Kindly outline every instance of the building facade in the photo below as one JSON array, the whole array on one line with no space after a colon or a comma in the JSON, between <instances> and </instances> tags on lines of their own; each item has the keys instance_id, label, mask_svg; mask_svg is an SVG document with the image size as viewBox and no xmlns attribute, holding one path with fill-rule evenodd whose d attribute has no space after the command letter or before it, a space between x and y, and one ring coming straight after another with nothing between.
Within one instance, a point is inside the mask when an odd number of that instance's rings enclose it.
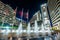
<instances>
[{"instance_id":1,"label":"building facade","mask_svg":"<svg viewBox=\"0 0 60 40\"><path fill-rule=\"evenodd\" d=\"M15 26L17 28L19 24L18 23L20 22L16 20L16 13L14 13L14 11L9 5L5 4L0 1L0 28L5 28L3 27L9 26L11 28Z\"/></svg>"},{"instance_id":2,"label":"building facade","mask_svg":"<svg viewBox=\"0 0 60 40\"><path fill-rule=\"evenodd\" d=\"M40 25L41 27L42 22L41 15L40 11L37 11L33 16L31 20L30 19L30 23L32 28L33 29L35 25L34 26L36 20L39 27Z\"/></svg>"},{"instance_id":3,"label":"building facade","mask_svg":"<svg viewBox=\"0 0 60 40\"><path fill-rule=\"evenodd\" d=\"M41 7L42 16L43 24L45 27L50 27L50 22L48 12L47 8L47 4L45 3L46 4L42 4Z\"/></svg>"},{"instance_id":4,"label":"building facade","mask_svg":"<svg viewBox=\"0 0 60 40\"><path fill-rule=\"evenodd\" d=\"M30 21L30 22L34 22L35 20L40 21L41 19L41 15L40 11L37 11L33 16Z\"/></svg>"},{"instance_id":5,"label":"building facade","mask_svg":"<svg viewBox=\"0 0 60 40\"><path fill-rule=\"evenodd\" d=\"M50 15L52 22L53 26L58 26L60 29L60 0L48 0L48 7Z\"/></svg>"}]
</instances>

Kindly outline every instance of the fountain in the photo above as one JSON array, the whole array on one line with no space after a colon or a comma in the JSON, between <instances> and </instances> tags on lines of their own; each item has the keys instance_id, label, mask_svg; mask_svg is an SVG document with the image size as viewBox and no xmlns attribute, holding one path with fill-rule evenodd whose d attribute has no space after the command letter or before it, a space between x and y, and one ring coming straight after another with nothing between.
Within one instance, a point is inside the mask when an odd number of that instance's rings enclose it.
<instances>
[{"instance_id":1,"label":"fountain","mask_svg":"<svg viewBox=\"0 0 60 40\"><path fill-rule=\"evenodd\" d=\"M20 23L19 26L18 30L18 34L22 34L22 23Z\"/></svg>"},{"instance_id":2,"label":"fountain","mask_svg":"<svg viewBox=\"0 0 60 40\"><path fill-rule=\"evenodd\" d=\"M30 36L30 30L31 32L30 27L30 23L28 23L27 32L28 36Z\"/></svg>"},{"instance_id":3,"label":"fountain","mask_svg":"<svg viewBox=\"0 0 60 40\"><path fill-rule=\"evenodd\" d=\"M38 35L38 27L36 19L35 21L35 25L34 32L36 35L37 37Z\"/></svg>"},{"instance_id":4,"label":"fountain","mask_svg":"<svg viewBox=\"0 0 60 40\"><path fill-rule=\"evenodd\" d=\"M49 26L48 29L48 35L51 35L51 31Z\"/></svg>"},{"instance_id":5,"label":"fountain","mask_svg":"<svg viewBox=\"0 0 60 40\"><path fill-rule=\"evenodd\" d=\"M45 32L43 24L42 24L41 28L42 27L41 33L42 31L42 35L45 35Z\"/></svg>"}]
</instances>

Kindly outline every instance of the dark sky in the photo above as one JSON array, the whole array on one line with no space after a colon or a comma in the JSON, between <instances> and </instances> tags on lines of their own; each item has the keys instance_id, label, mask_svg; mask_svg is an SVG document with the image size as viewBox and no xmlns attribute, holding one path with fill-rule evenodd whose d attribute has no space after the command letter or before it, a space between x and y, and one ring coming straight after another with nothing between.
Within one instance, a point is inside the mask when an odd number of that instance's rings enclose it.
<instances>
[{"instance_id":1,"label":"dark sky","mask_svg":"<svg viewBox=\"0 0 60 40\"><path fill-rule=\"evenodd\" d=\"M8 4L14 9L17 7L18 7L18 12L20 9L21 11L23 7L24 11L25 13L28 9L29 11L29 19L31 19L31 18L35 12L38 12L36 11L40 10L40 5L47 2L47 0L1 0L3 3Z\"/></svg>"}]
</instances>

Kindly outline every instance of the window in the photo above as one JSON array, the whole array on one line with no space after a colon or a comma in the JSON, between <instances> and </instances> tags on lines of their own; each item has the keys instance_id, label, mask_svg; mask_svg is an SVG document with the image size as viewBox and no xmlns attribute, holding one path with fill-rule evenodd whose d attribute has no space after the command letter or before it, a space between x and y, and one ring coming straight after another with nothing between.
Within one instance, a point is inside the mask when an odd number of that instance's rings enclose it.
<instances>
[{"instance_id":1,"label":"window","mask_svg":"<svg viewBox=\"0 0 60 40\"><path fill-rule=\"evenodd\" d=\"M58 2L59 0L56 1Z\"/></svg>"},{"instance_id":2,"label":"window","mask_svg":"<svg viewBox=\"0 0 60 40\"><path fill-rule=\"evenodd\" d=\"M54 18L58 15L56 15L59 11L58 9L55 14L53 12L54 15L51 17Z\"/></svg>"},{"instance_id":3,"label":"window","mask_svg":"<svg viewBox=\"0 0 60 40\"><path fill-rule=\"evenodd\" d=\"M42 23L42 21L37 21L37 25L40 26Z\"/></svg>"},{"instance_id":4,"label":"window","mask_svg":"<svg viewBox=\"0 0 60 40\"><path fill-rule=\"evenodd\" d=\"M30 27L31 25L31 30L35 30L34 29L35 24L34 23L31 23Z\"/></svg>"},{"instance_id":5,"label":"window","mask_svg":"<svg viewBox=\"0 0 60 40\"><path fill-rule=\"evenodd\" d=\"M31 27L34 27L34 23L31 23Z\"/></svg>"},{"instance_id":6,"label":"window","mask_svg":"<svg viewBox=\"0 0 60 40\"><path fill-rule=\"evenodd\" d=\"M59 8L60 7L60 3L58 6L57 4L57 8Z\"/></svg>"},{"instance_id":7,"label":"window","mask_svg":"<svg viewBox=\"0 0 60 40\"><path fill-rule=\"evenodd\" d=\"M60 20L59 20L54 23L54 24L58 22L60 22Z\"/></svg>"},{"instance_id":8,"label":"window","mask_svg":"<svg viewBox=\"0 0 60 40\"><path fill-rule=\"evenodd\" d=\"M57 18L52 22L54 22L56 20L60 18L60 16ZM59 12L57 16L56 14L56 18L59 14Z\"/></svg>"},{"instance_id":9,"label":"window","mask_svg":"<svg viewBox=\"0 0 60 40\"><path fill-rule=\"evenodd\" d=\"M60 4L60 0L57 4L57 5Z\"/></svg>"}]
</instances>

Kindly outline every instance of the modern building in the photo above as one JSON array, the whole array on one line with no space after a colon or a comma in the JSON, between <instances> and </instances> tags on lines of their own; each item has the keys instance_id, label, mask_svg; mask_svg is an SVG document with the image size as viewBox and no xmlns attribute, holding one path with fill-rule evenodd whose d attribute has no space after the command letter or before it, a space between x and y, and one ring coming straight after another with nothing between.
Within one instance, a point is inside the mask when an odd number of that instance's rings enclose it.
<instances>
[{"instance_id":1,"label":"modern building","mask_svg":"<svg viewBox=\"0 0 60 40\"><path fill-rule=\"evenodd\" d=\"M60 0L48 0L48 8L50 15L52 22L53 26L58 26L60 29Z\"/></svg>"},{"instance_id":2,"label":"modern building","mask_svg":"<svg viewBox=\"0 0 60 40\"><path fill-rule=\"evenodd\" d=\"M3 28L7 26L11 27L14 26L12 27L16 26L15 27L17 26L18 28L19 22L16 18L16 13L14 13L14 11L9 5L5 4L0 1L0 28Z\"/></svg>"},{"instance_id":3,"label":"modern building","mask_svg":"<svg viewBox=\"0 0 60 40\"><path fill-rule=\"evenodd\" d=\"M20 21L16 19L16 14L15 10L12 9L9 5L5 4L0 1L0 38L1 36L0 40L8 40L10 36L11 37L17 37L17 35L16 31L18 28Z\"/></svg>"}]
</instances>

